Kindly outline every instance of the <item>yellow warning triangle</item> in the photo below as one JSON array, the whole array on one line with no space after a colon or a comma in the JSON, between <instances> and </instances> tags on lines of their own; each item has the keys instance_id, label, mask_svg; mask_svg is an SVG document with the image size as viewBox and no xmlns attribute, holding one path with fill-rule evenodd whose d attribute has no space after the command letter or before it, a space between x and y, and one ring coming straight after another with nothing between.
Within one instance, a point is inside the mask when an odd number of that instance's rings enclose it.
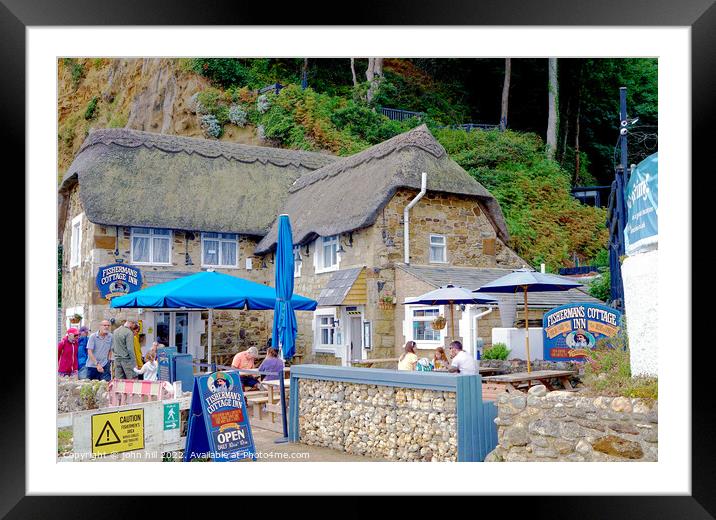
<instances>
[{"instance_id":1,"label":"yellow warning triangle","mask_svg":"<svg viewBox=\"0 0 716 520\"><path fill-rule=\"evenodd\" d=\"M109 420L107 420L100 433L96 441L94 446L97 447L120 443L121 442Z\"/></svg>"}]
</instances>

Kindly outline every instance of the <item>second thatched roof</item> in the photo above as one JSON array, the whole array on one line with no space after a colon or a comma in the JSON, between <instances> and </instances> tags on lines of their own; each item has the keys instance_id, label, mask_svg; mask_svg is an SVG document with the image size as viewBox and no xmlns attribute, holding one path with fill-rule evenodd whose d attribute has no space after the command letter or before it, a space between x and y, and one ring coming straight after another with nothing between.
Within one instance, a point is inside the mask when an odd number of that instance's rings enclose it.
<instances>
[{"instance_id":1,"label":"second thatched roof","mask_svg":"<svg viewBox=\"0 0 716 520\"><path fill-rule=\"evenodd\" d=\"M499 238L506 242L509 236L500 206L492 195L451 158L426 127L423 125L352 156L332 163L299 178L290 189L288 198L282 212L291 217L294 244L304 243L318 236L329 236L352 231L373 225L380 211L400 188L421 189L421 172L427 172L427 190L459 195L473 196L481 202ZM275 248L277 237L277 223L270 230L257 246L256 253L263 254Z\"/></svg>"}]
</instances>

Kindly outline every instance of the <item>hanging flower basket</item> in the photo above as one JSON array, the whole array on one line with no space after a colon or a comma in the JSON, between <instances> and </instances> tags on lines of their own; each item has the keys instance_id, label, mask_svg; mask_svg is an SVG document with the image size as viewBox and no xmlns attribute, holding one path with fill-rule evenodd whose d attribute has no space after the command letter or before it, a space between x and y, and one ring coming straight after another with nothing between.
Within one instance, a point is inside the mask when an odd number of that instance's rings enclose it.
<instances>
[{"instance_id":1,"label":"hanging flower basket","mask_svg":"<svg viewBox=\"0 0 716 520\"><path fill-rule=\"evenodd\" d=\"M80 323L82 319L82 316L78 314L75 314L69 317L70 324L71 323Z\"/></svg>"},{"instance_id":2,"label":"hanging flower basket","mask_svg":"<svg viewBox=\"0 0 716 520\"><path fill-rule=\"evenodd\" d=\"M381 297L378 301L378 307L383 310L388 310L392 309L395 304L395 300L394 296L390 295L386 295Z\"/></svg>"},{"instance_id":3,"label":"hanging flower basket","mask_svg":"<svg viewBox=\"0 0 716 520\"><path fill-rule=\"evenodd\" d=\"M431 326L433 330L440 330L444 329L446 325L446 321L445 317L441 315L437 317L431 322Z\"/></svg>"}]
</instances>

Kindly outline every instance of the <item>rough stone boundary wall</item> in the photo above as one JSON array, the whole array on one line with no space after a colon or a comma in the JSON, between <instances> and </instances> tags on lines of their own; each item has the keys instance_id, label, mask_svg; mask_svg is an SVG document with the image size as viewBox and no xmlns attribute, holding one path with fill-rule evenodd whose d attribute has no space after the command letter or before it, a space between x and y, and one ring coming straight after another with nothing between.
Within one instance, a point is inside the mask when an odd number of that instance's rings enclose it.
<instances>
[{"instance_id":1,"label":"rough stone boundary wall","mask_svg":"<svg viewBox=\"0 0 716 520\"><path fill-rule=\"evenodd\" d=\"M396 461L457 461L457 421L455 392L449 392L396 387L301 379L299 386L299 426L300 442L344 451L350 453Z\"/></svg>"},{"instance_id":2,"label":"rough stone boundary wall","mask_svg":"<svg viewBox=\"0 0 716 520\"><path fill-rule=\"evenodd\" d=\"M100 381L80 380L59 376L57 386L58 397L57 402L57 413L63 413L80 411L109 406L109 400L106 381ZM81 390L86 387L84 394Z\"/></svg>"},{"instance_id":3,"label":"rough stone boundary wall","mask_svg":"<svg viewBox=\"0 0 716 520\"><path fill-rule=\"evenodd\" d=\"M498 416L495 420L498 427L498 445L486 458L486 462L513 461L658 461L658 403L647 399L631 399L623 397L580 397L577 393L562 391L547 392L543 385L532 387L527 395L503 394L497 400Z\"/></svg>"}]
</instances>

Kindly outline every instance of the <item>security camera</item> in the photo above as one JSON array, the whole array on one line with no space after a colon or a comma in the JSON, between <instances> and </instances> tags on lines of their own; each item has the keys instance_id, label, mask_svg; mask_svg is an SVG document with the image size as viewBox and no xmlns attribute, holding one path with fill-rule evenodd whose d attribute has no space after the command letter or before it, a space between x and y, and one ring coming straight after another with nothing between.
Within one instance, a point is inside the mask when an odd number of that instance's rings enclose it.
<instances>
[{"instance_id":1,"label":"security camera","mask_svg":"<svg viewBox=\"0 0 716 520\"><path fill-rule=\"evenodd\" d=\"M620 134L623 135L627 135L627 133L628 133L626 128L622 128L621 130L620 128Z\"/></svg>"}]
</instances>

